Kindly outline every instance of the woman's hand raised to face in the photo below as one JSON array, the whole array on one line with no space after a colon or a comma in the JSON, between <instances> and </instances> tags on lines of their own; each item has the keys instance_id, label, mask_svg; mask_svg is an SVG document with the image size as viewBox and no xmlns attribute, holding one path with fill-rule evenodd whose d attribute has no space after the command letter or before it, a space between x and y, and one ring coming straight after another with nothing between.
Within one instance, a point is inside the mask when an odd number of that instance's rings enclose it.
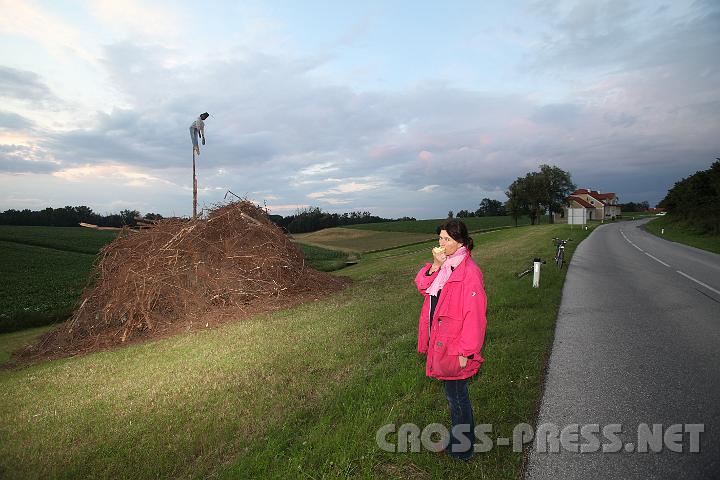
<instances>
[{"instance_id":1,"label":"woman's hand raised to face","mask_svg":"<svg viewBox=\"0 0 720 480\"><path fill-rule=\"evenodd\" d=\"M446 260L447 258L445 254L444 249L440 247L436 247L432 249L433 259L433 270L439 269Z\"/></svg>"}]
</instances>

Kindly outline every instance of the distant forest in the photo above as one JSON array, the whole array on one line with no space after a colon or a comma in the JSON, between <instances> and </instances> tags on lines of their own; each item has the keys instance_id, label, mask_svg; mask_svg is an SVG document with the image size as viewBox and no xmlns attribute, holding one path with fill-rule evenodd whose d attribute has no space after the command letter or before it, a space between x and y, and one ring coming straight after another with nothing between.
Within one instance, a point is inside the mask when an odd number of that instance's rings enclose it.
<instances>
[{"instance_id":1,"label":"distant forest","mask_svg":"<svg viewBox=\"0 0 720 480\"><path fill-rule=\"evenodd\" d=\"M105 227L121 227L125 225L132 226L136 225L135 217L141 217L140 212L133 210L123 210L119 213L104 215L100 215L87 206L80 206L74 207L66 206L62 208L47 208L37 211L27 209L21 210L10 209L0 213L0 225L46 226L57 226L68 227L77 226L80 222L93 224ZM148 213L144 217L150 220L158 220L163 218L160 214Z\"/></svg>"},{"instance_id":2,"label":"distant forest","mask_svg":"<svg viewBox=\"0 0 720 480\"><path fill-rule=\"evenodd\" d=\"M269 218L278 225L291 233L305 233L320 230L325 228L338 227L350 225L396 221L415 221L415 217L405 217L394 219L388 219L376 216L366 211L365 212L355 211L341 214L324 212L318 207L310 207L303 210L296 211L296 214L283 217L279 215L269 215Z\"/></svg>"},{"instance_id":3,"label":"distant forest","mask_svg":"<svg viewBox=\"0 0 720 480\"><path fill-rule=\"evenodd\" d=\"M104 215L97 214L87 206L67 207L61 208L46 208L42 210L34 211L27 209L22 210L10 209L0 213L0 225L45 226L56 226L69 227L78 226L81 222L106 227L136 226L135 218L142 216L138 210L123 210L119 213ZM396 219L388 219L373 215L369 212L355 211L341 214L324 212L318 207L310 207L285 217L278 215L269 215L270 219L279 226L291 233L302 233L315 231L325 228L359 224L395 221L415 221L414 217L404 217ZM154 213L147 213L143 217L149 220L157 220L164 219L162 215Z\"/></svg>"}]
</instances>

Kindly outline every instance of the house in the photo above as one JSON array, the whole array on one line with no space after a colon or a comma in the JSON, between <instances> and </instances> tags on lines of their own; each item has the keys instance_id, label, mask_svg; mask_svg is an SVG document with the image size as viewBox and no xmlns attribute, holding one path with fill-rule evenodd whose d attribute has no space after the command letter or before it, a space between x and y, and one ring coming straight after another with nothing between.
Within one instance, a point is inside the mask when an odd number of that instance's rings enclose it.
<instances>
[{"instance_id":1,"label":"house","mask_svg":"<svg viewBox=\"0 0 720 480\"><path fill-rule=\"evenodd\" d=\"M583 224L588 220L613 220L617 217L621 216L621 211L619 205L619 199L615 193L602 193L598 191L583 188L575 190L566 199L566 206L563 212L553 214L555 223L562 223Z\"/></svg>"}]
</instances>

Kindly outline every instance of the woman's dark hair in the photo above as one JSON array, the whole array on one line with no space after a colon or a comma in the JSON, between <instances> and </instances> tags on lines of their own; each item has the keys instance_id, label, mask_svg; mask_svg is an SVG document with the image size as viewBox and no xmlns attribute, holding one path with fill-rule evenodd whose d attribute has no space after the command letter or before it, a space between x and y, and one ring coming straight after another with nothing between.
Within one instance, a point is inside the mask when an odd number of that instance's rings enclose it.
<instances>
[{"instance_id":1,"label":"woman's dark hair","mask_svg":"<svg viewBox=\"0 0 720 480\"><path fill-rule=\"evenodd\" d=\"M204 118L202 119L207 119L209 117L209 113L205 112L200 115L200 117Z\"/></svg>"},{"instance_id":2,"label":"woman's dark hair","mask_svg":"<svg viewBox=\"0 0 720 480\"><path fill-rule=\"evenodd\" d=\"M451 238L458 242L463 244L469 251L473 249L473 239L469 236L467 228L463 221L456 219L448 219L436 228L436 233L439 235L442 230L445 230Z\"/></svg>"}]
</instances>

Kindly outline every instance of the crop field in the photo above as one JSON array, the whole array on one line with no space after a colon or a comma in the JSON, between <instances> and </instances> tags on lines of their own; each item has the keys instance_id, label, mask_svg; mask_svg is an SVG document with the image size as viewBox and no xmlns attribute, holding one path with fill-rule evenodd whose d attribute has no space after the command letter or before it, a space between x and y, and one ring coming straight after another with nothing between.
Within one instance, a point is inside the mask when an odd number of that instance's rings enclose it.
<instances>
[{"instance_id":1,"label":"crop field","mask_svg":"<svg viewBox=\"0 0 720 480\"><path fill-rule=\"evenodd\" d=\"M293 235L294 240L300 243L354 253L366 252L376 250L387 249L412 243L426 241L435 238L435 234L398 232L388 231L379 231L343 228L330 228L315 232Z\"/></svg>"},{"instance_id":2,"label":"crop field","mask_svg":"<svg viewBox=\"0 0 720 480\"><path fill-rule=\"evenodd\" d=\"M348 259L348 254L337 250L332 250L315 246L295 242L296 246L300 249L308 263L318 270L323 271L333 271L345 267Z\"/></svg>"},{"instance_id":3,"label":"crop field","mask_svg":"<svg viewBox=\"0 0 720 480\"><path fill-rule=\"evenodd\" d=\"M388 222L374 223L348 226L344 228L352 229L389 232L400 232L424 234L430 234L435 235L435 229L446 219L432 219L427 220ZM469 231L475 231L494 228L515 226L514 220L509 216L493 216L489 217L470 217L461 219L466 225ZM529 217L523 217L518 220L518 226L529 225ZM540 220L540 224L547 223L547 216L543 216Z\"/></svg>"},{"instance_id":4,"label":"crop field","mask_svg":"<svg viewBox=\"0 0 720 480\"><path fill-rule=\"evenodd\" d=\"M359 264L338 272L354 279L354 284L342 292L293 308L209 329L88 355L0 371L0 430L9 441L0 443L0 475L4 478L118 478L378 478L517 479L521 471L524 453L498 446L464 464L429 452L393 453L380 450L374 436L382 425L412 422L422 427L434 422L449 425L449 416L441 382L425 377L424 356L416 353L417 320L422 299L411 280L429 256L430 243L366 255ZM565 271L544 266L539 290L531 287L532 279L514 277L533 257L552 258L552 237L569 235L567 225L546 225L498 231L476 236L473 256L483 270L488 298L488 327L483 355L487 359L480 375L469 384L477 422L494 425L490 438L511 436L513 426L523 421L533 425L542 382L543 370L552 340ZM7 351L9 342L22 343L29 338L0 334L0 352ZM574 230L568 256L589 232ZM397 443L397 435L389 434L386 440Z\"/></svg>"},{"instance_id":5,"label":"crop field","mask_svg":"<svg viewBox=\"0 0 720 480\"><path fill-rule=\"evenodd\" d=\"M117 236L117 232L68 227L0 226L0 276L4 280L0 286L0 333L64 321L68 318L88 281L98 251ZM316 269L329 271L344 267L347 260L347 253L298 244L308 262Z\"/></svg>"},{"instance_id":6,"label":"crop field","mask_svg":"<svg viewBox=\"0 0 720 480\"><path fill-rule=\"evenodd\" d=\"M54 227L32 226L12 226L0 225L0 241L9 242L52 248L58 250L91 254L95 254L105 245L117 237L118 231L103 231L78 227Z\"/></svg>"},{"instance_id":7,"label":"crop field","mask_svg":"<svg viewBox=\"0 0 720 480\"><path fill-rule=\"evenodd\" d=\"M88 280L95 255L0 241L0 254L4 260L0 263L0 277L4 280L0 286L0 331L7 331L65 320L71 312Z\"/></svg>"}]
</instances>

